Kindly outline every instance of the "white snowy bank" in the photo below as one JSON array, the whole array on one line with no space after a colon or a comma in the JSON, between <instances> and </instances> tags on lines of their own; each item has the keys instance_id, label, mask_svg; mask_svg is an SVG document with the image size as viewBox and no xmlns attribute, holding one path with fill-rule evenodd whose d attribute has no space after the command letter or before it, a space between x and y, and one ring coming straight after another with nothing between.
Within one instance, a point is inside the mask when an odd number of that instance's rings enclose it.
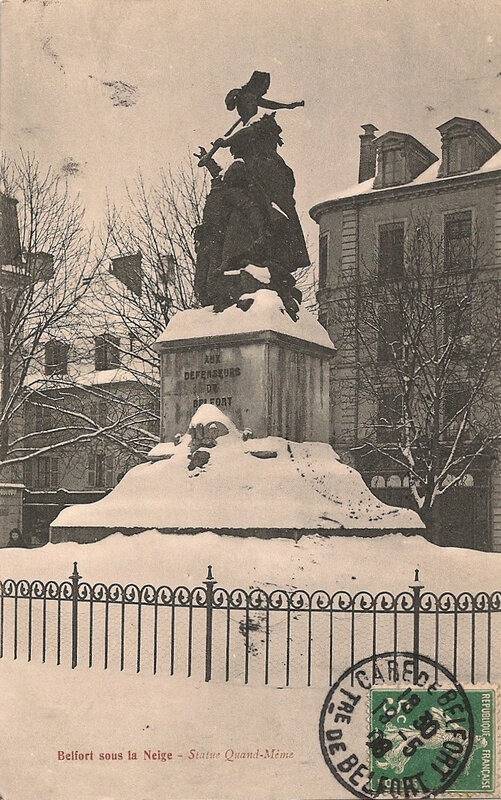
<instances>
[{"instance_id":1,"label":"white snowy bank","mask_svg":"<svg viewBox=\"0 0 501 800\"><path fill-rule=\"evenodd\" d=\"M246 438L221 411L212 405L204 404L197 410L191 421L189 430L175 447L162 445L164 458L134 467L110 494L96 503L74 506L63 511L52 524L52 529L74 527L104 527L116 530L133 528L188 529L296 529L300 530L373 529L421 529L423 525L417 514L410 510L391 507L378 500L366 486L358 472L340 461L329 445L316 442L298 443L275 437L257 440Z\"/></svg>"},{"instance_id":2,"label":"white snowy bank","mask_svg":"<svg viewBox=\"0 0 501 800\"><path fill-rule=\"evenodd\" d=\"M0 550L0 578L54 579L60 581L70 575L74 560L84 580L92 583L96 581L161 585L201 585L210 563L218 584L227 588L256 586L269 587L335 590L341 588L354 592L363 589L375 592L382 590L397 591L407 588L414 578L414 569L419 567L421 580L430 591L492 591L501 588L501 555L454 548L441 548L418 536L407 537L401 534L389 534L376 538L306 535L297 542L283 538L265 540L254 537L236 538L209 532L190 535L165 535L153 530L133 536L116 533L98 542L83 545L73 542L50 544L36 550L15 548Z\"/></svg>"}]
</instances>

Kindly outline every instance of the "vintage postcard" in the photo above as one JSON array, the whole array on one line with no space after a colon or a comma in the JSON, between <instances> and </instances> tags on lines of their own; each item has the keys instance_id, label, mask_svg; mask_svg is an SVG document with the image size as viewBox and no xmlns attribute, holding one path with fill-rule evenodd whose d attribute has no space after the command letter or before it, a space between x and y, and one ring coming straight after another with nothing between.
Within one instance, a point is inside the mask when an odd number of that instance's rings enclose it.
<instances>
[{"instance_id":1,"label":"vintage postcard","mask_svg":"<svg viewBox=\"0 0 501 800\"><path fill-rule=\"evenodd\" d=\"M1 3L0 224L0 800L319 800L501 797L501 109L501 7L492 0L227 0L5 0Z\"/></svg>"}]
</instances>

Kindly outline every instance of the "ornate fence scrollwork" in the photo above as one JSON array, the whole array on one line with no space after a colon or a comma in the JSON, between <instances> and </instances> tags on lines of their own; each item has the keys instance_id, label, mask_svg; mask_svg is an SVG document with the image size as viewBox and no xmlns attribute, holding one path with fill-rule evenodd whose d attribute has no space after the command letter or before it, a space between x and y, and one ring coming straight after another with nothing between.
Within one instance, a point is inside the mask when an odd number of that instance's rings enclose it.
<instances>
[{"instance_id":1,"label":"ornate fence scrollwork","mask_svg":"<svg viewBox=\"0 0 501 800\"><path fill-rule=\"evenodd\" d=\"M166 664L171 675L179 668L179 662L186 659L186 675L193 675L195 656L202 655L205 681L213 680L215 660L225 682L236 676L248 683L255 674L258 662L266 685L273 671L282 674L276 679L288 686L299 673L309 686L319 668L329 684L342 668L354 664L362 646L378 653L383 638L392 642L389 651L412 650L417 671L420 653L450 663L452 674L467 673L469 681L490 680L492 647L496 626L501 620L501 592L425 592L417 570L409 587L400 593L339 590L333 593L320 589L313 590L252 587L227 589L218 585L210 566L203 582L192 588L185 586L89 583L80 576L75 562L72 573L63 582L6 578L0 582L0 658L12 655L15 660L26 651L28 662L39 655L44 663L53 652L59 665L68 649L72 667L94 666L100 654L104 670L117 661L121 671L133 662L138 673L148 662L154 674ZM235 657L243 648L243 664L236 666ZM84 647L88 656L81 661Z\"/></svg>"}]
</instances>

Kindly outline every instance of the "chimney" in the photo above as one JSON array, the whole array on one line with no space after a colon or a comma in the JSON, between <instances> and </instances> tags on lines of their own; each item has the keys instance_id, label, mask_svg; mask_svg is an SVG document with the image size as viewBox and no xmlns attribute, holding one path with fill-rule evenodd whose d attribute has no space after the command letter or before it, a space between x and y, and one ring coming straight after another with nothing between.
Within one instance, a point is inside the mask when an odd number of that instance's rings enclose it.
<instances>
[{"instance_id":1,"label":"chimney","mask_svg":"<svg viewBox=\"0 0 501 800\"><path fill-rule=\"evenodd\" d=\"M378 129L372 124L365 124L361 126L364 131L360 136L360 148L359 175L358 179L359 183L363 182L375 176L376 168L376 148L374 144L375 137L375 133Z\"/></svg>"},{"instance_id":2,"label":"chimney","mask_svg":"<svg viewBox=\"0 0 501 800\"><path fill-rule=\"evenodd\" d=\"M21 249L17 210L17 200L0 193L0 266L20 266L21 262Z\"/></svg>"},{"instance_id":3,"label":"chimney","mask_svg":"<svg viewBox=\"0 0 501 800\"><path fill-rule=\"evenodd\" d=\"M111 259L111 265L110 272L119 280L134 294L140 297L142 292L142 269L141 265L142 259L142 252L135 254L116 257Z\"/></svg>"}]
</instances>

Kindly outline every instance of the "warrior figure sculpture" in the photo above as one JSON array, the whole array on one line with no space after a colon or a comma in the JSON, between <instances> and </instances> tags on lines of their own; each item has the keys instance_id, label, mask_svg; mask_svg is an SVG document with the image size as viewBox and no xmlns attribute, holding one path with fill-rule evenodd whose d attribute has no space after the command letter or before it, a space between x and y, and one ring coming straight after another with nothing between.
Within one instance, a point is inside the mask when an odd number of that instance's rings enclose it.
<instances>
[{"instance_id":1,"label":"warrior figure sculpture","mask_svg":"<svg viewBox=\"0 0 501 800\"><path fill-rule=\"evenodd\" d=\"M294 200L295 181L293 173L278 153L277 148L283 144L275 117L275 110L305 105L303 101L285 104L263 98L269 86L269 73L254 72L249 82L239 89L230 90L226 98L227 110L237 110L239 118L224 136L216 140L208 152L202 147L197 155L199 166L208 168L212 178L212 186L205 205L202 223L194 232L197 256L195 290L202 305L213 305L216 312L238 301L242 293L265 287L276 291L280 296L289 315L296 320L301 296L292 273L310 263ZM228 148L234 160L224 173L212 156L221 148ZM259 108L269 109L273 112L254 120Z\"/></svg>"}]
</instances>

